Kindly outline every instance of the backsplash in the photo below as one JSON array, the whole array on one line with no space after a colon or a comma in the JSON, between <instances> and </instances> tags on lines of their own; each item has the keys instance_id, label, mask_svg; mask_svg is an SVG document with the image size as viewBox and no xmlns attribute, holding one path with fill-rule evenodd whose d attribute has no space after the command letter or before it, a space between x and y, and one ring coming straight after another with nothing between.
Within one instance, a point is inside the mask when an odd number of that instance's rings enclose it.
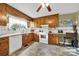
<instances>
[{"instance_id":1,"label":"backsplash","mask_svg":"<svg viewBox=\"0 0 79 59\"><path fill-rule=\"evenodd\" d=\"M0 35L5 34L9 32L5 26L0 26Z\"/></svg>"},{"instance_id":2,"label":"backsplash","mask_svg":"<svg viewBox=\"0 0 79 59\"><path fill-rule=\"evenodd\" d=\"M51 28L25 28L27 29L22 28L14 30L12 29L8 29L7 27L1 26L0 27L0 35L4 34L8 34L19 33L30 33L32 29L33 30L35 31L33 32L38 34L43 32L44 33L48 33L50 31L53 33L58 33L59 30L62 30L63 32L64 33L69 32L73 32L73 28L71 27L63 27ZM77 27L78 32L79 34L79 27Z\"/></svg>"}]
</instances>

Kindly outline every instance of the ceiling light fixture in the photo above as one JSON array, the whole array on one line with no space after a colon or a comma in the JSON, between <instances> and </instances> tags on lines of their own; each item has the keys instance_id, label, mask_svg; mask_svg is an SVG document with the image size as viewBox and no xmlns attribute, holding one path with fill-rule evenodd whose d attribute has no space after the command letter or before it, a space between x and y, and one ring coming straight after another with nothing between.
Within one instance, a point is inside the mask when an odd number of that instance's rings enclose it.
<instances>
[{"instance_id":1,"label":"ceiling light fixture","mask_svg":"<svg viewBox=\"0 0 79 59\"><path fill-rule=\"evenodd\" d=\"M37 12L39 12L41 8L42 8L46 7L49 12L52 10L49 4L50 3L43 3L37 8Z\"/></svg>"}]
</instances>

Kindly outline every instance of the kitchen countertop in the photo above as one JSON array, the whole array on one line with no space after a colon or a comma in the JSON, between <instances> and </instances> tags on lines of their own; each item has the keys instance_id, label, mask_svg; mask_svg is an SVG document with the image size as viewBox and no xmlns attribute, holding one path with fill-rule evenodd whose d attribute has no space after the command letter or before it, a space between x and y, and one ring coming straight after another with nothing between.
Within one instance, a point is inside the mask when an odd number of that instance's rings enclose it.
<instances>
[{"instance_id":1,"label":"kitchen countertop","mask_svg":"<svg viewBox=\"0 0 79 59\"><path fill-rule=\"evenodd\" d=\"M5 33L7 34L2 34L1 33L0 38L10 36L14 36L24 34L28 34L26 33L7 33L9 34ZM67 33L59 33L55 32L57 33L53 32L55 33L52 32L51 34L54 34L63 35ZM36 33L39 34L41 33ZM70 31L70 33L71 33L71 32ZM47 34L48 34L48 33L47 32Z\"/></svg>"},{"instance_id":2,"label":"kitchen countertop","mask_svg":"<svg viewBox=\"0 0 79 59\"><path fill-rule=\"evenodd\" d=\"M35 29L35 32L33 32L38 34L43 33L47 33L48 35L48 31L51 31L53 33L51 34L56 34L61 35L66 34L66 32L70 33L68 32L73 33L73 31L71 30L63 30L63 33L58 33L58 30L52 30L54 29L51 30L46 30L46 32L44 28L43 30L42 28L43 32L39 32L40 29ZM15 32L12 33L12 30L11 33L9 33L0 34L0 38L9 36L13 36L18 35L30 33L30 31L29 30L22 32L23 31L19 32L21 31L17 32L19 31ZM78 32L79 34L79 29Z\"/></svg>"},{"instance_id":3,"label":"kitchen countertop","mask_svg":"<svg viewBox=\"0 0 79 59\"><path fill-rule=\"evenodd\" d=\"M10 33L0 34L0 38L9 36L13 36L25 34L32 33L30 32L17 32L15 33ZM34 33L36 33L35 31ZM38 34L38 33L37 32L37 34Z\"/></svg>"},{"instance_id":4,"label":"kitchen countertop","mask_svg":"<svg viewBox=\"0 0 79 59\"><path fill-rule=\"evenodd\" d=\"M0 35L0 39L1 38L9 36L14 36L23 34L27 34L25 33L14 33L10 34L4 34Z\"/></svg>"}]
</instances>

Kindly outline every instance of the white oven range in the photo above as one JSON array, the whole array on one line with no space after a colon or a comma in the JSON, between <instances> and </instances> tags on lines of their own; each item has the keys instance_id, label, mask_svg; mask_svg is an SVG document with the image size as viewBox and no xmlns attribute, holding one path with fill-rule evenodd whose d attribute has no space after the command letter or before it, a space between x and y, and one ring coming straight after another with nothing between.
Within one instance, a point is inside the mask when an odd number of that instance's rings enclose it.
<instances>
[{"instance_id":1,"label":"white oven range","mask_svg":"<svg viewBox=\"0 0 79 59\"><path fill-rule=\"evenodd\" d=\"M46 29L41 29L39 32L39 42L45 43L48 44L48 30Z\"/></svg>"}]
</instances>

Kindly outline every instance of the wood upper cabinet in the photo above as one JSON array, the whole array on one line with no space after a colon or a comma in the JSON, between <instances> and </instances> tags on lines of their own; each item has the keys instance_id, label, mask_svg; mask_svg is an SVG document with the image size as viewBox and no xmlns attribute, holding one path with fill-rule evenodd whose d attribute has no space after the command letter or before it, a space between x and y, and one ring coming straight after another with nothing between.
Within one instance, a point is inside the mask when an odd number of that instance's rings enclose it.
<instances>
[{"instance_id":1,"label":"wood upper cabinet","mask_svg":"<svg viewBox=\"0 0 79 59\"><path fill-rule=\"evenodd\" d=\"M58 26L59 22L59 17L58 19L59 15L58 14L54 14L56 15L52 15L43 17L36 18L33 20L36 26L36 27L40 27L40 25L45 25L46 24L47 25L48 23L49 28L54 28Z\"/></svg>"},{"instance_id":2,"label":"wood upper cabinet","mask_svg":"<svg viewBox=\"0 0 79 59\"><path fill-rule=\"evenodd\" d=\"M3 4L5 3L0 3L0 13L4 14L5 16L6 12L6 5Z\"/></svg>"},{"instance_id":3,"label":"wood upper cabinet","mask_svg":"<svg viewBox=\"0 0 79 59\"><path fill-rule=\"evenodd\" d=\"M0 4L0 26L6 26L7 25L7 21L6 12L6 6L4 4Z\"/></svg>"},{"instance_id":4,"label":"wood upper cabinet","mask_svg":"<svg viewBox=\"0 0 79 59\"><path fill-rule=\"evenodd\" d=\"M7 21L4 19L0 19L0 26L6 26L7 25Z\"/></svg>"},{"instance_id":5,"label":"wood upper cabinet","mask_svg":"<svg viewBox=\"0 0 79 59\"><path fill-rule=\"evenodd\" d=\"M59 44L59 38L57 34L53 34L49 33L48 36L48 43L51 44Z\"/></svg>"},{"instance_id":6,"label":"wood upper cabinet","mask_svg":"<svg viewBox=\"0 0 79 59\"><path fill-rule=\"evenodd\" d=\"M32 20L32 18L25 14L13 7L9 5L4 3L0 3L0 26L6 26L8 22L7 15L6 17L7 13L8 13L17 17L25 18L26 19L30 21Z\"/></svg>"},{"instance_id":7,"label":"wood upper cabinet","mask_svg":"<svg viewBox=\"0 0 79 59\"><path fill-rule=\"evenodd\" d=\"M0 38L0 56L4 56L9 55L9 37L3 37L5 38Z\"/></svg>"}]
</instances>

